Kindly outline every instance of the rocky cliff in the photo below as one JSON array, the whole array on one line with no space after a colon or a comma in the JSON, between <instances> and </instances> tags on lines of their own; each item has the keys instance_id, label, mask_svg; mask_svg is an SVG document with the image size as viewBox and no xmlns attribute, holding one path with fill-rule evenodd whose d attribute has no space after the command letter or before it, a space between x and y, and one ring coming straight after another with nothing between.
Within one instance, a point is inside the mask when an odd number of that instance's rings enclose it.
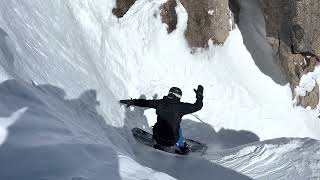
<instances>
[{"instance_id":1,"label":"rocky cliff","mask_svg":"<svg viewBox=\"0 0 320 180\"><path fill-rule=\"evenodd\" d=\"M302 75L314 70L314 68L318 62L320 55L320 1L316 0L262 0L261 5L264 15L266 24L266 28L268 40L274 51L275 58L279 60L281 68L288 82L290 82L292 90L299 85L299 82ZM319 89L317 85L312 91L303 97L298 97L297 105L301 105L304 107L310 106L311 108L315 108L319 100Z\"/></svg>"},{"instance_id":2,"label":"rocky cliff","mask_svg":"<svg viewBox=\"0 0 320 180\"><path fill-rule=\"evenodd\" d=\"M296 97L294 90L299 84L301 76L313 70L320 58L320 1L316 0L252 0L258 2L265 20L265 26L267 39L273 50L274 58L281 70L287 82L289 82L293 93L293 97ZM232 27L231 28L230 19L237 23L242 20L239 16L241 0L179 0L188 13L188 17L187 28L185 32L185 36L190 48L207 48L210 39L215 44L223 44L227 38ZM160 13L163 23L167 25L168 34L175 30L177 23L177 14L175 10L178 0L167 0L160 8ZM297 97L297 104L305 107L309 106L315 108L319 100L319 89L317 85L313 91L302 97ZM120 18L126 13L136 0L117 0L113 13ZM257 61L255 57L255 52L251 52L254 48L247 47L258 65L267 63ZM273 70L279 72L277 67ZM245 28L239 29L245 32ZM249 42L244 42L246 46ZM262 55L260 51L259 57ZM264 68L258 67L263 70Z\"/></svg>"},{"instance_id":3,"label":"rocky cliff","mask_svg":"<svg viewBox=\"0 0 320 180\"><path fill-rule=\"evenodd\" d=\"M188 43L191 48L196 48L200 47L204 48L208 47L208 41L212 40L214 44L223 44L228 36L231 28L230 25L229 20L231 17L228 0L196 0L198 1L190 0L182 0L180 1L188 13L188 17L187 28L185 32L185 36ZM177 0L168 0L160 7L161 13L162 22L167 25L168 34L175 30L177 22L177 15L175 9L177 5ZM113 14L119 18L123 17L125 14L135 2L137 0L116 0L116 7L112 10Z\"/></svg>"},{"instance_id":4,"label":"rocky cliff","mask_svg":"<svg viewBox=\"0 0 320 180\"><path fill-rule=\"evenodd\" d=\"M231 28L229 23L230 15L228 0L181 0L181 2L188 14L187 29L185 33L186 38L190 47L208 47L208 41L212 40L214 44L223 44L228 36Z\"/></svg>"}]
</instances>

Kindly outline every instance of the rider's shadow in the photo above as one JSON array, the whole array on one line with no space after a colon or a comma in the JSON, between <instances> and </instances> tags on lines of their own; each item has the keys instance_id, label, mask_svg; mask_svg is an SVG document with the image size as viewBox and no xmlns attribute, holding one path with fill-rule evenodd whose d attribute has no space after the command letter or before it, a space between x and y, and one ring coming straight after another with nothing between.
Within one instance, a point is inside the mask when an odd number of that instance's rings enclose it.
<instances>
[{"instance_id":1,"label":"rider's shadow","mask_svg":"<svg viewBox=\"0 0 320 180\"><path fill-rule=\"evenodd\" d=\"M210 124L203 122L198 122L188 119L183 119L181 124L181 128L184 130L183 133L186 138L190 138L197 141L207 144L207 145L210 144L214 145L214 149L217 150L227 149L237 147L242 145L260 141L260 138L254 133L249 131L241 130L237 131L237 130L221 128L220 130L216 131Z\"/></svg>"}]
</instances>

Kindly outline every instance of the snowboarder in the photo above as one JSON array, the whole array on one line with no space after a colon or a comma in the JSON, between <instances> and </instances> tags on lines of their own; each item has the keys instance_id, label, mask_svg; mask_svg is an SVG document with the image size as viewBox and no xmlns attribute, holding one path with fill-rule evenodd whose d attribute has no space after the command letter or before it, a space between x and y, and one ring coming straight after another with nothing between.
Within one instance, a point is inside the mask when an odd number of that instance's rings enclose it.
<instances>
[{"instance_id":1,"label":"snowboarder","mask_svg":"<svg viewBox=\"0 0 320 180\"><path fill-rule=\"evenodd\" d=\"M187 143L183 140L182 132L180 126L182 116L198 111L202 108L203 104L203 88L200 84L197 90L195 88L194 90L196 94L196 102L193 104L188 103L180 102L182 95L182 91L178 87L174 87L170 88L168 95L163 97L163 99L156 100L134 99L124 100L120 100L120 103L124 104L128 107L132 105L141 107L156 108L157 120L153 128L153 137L156 143L154 147L159 149L163 146L167 147L177 145L179 148L177 153L182 154L186 154L188 151L188 147Z\"/></svg>"}]
</instances>

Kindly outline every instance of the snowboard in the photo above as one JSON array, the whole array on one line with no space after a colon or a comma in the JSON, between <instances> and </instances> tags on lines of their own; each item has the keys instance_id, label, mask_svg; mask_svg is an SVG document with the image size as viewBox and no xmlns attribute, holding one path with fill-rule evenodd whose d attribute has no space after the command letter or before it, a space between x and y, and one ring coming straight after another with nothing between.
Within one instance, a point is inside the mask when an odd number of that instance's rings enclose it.
<instances>
[{"instance_id":1,"label":"snowboard","mask_svg":"<svg viewBox=\"0 0 320 180\"><path fill-rule=\"evenodd\" d=\"M159 145L156 145L156 143L154 139L152 134L142 129L138 128L133 128L132 131L133 136L137 142L145 145L148 146L155 148L159 150L164 151L169 153L178 154L176 150L179 148L176 146L172 146L168 147ZM198 142L194 140L186 138L185 140L189 146L189 150L187 154L192 153L198 153L202 155L204 154L207 149L207 145L203 143Z\"/></svg>"}]
</instances>

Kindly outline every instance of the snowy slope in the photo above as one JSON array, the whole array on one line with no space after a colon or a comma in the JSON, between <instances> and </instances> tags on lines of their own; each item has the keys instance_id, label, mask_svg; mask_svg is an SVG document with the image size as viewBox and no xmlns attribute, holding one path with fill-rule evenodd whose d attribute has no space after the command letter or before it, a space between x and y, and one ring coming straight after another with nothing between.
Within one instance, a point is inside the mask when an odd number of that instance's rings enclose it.
<instances>
[{"instance_id":1,"label":"snowy slope","mask_svg":"<svg viewBox=\"0 0 320 180\"><path fill-rule=\"evenodd\" d=\"M255 179L318 179L320 176L319 165L320 157L319 148L320 146L319 141L307 138L301 139L280 138L275 140L264 141L260 143L256 143L228 150L228 151L217 153L212 156L206 158L212 158L212 162L214 162L230 168L234 169Z\"/></svg>"},{"instance_id":2,"label":"snowy slope","mask_svg":"<svg viewBox=\"0 0 320 180\"><path fill-rule=\"evenodd\" d=\"M294 157L302 172L294 176L298 179L317 176L320 168L317 159L310 164L308 160L319 147L318 141L300 140L282 139L270 140L275 146L264 146L253 141L282 137L301 137L320 138L319 127L315 112L293 107L289 87L279 85L259 70L243 43L241 34L239 30L232 31L224 46L212 46L207 50L199 50L192 55L182 35L186 27L187 15L181 4L177 5L178 23L177 30L168 35L159 17L159 6L165 1L161 0L152 1L138 0L121 20L116 18L110 13L114 5L114 0L32 1L2 0L0 4L0 140L0 179L196 179L236 179L289 177L292 171L281 171L283 164ZM193 115L186 116L182 126L186 136L208 143L210 147L206 156L176 157L137 145L131 136L130 129L135 126L149 128L155 121L154 111L141 108L126 109L118 104L119 99L132 97L161 98L171 86L179 86L183 91L183 101L191 102L195 100L193 89L199 84L203 84L205 91L204 108ZM271 155L249 150L263 146L278 159L266 164L264 159ZM246 158L245 153L259 158ZM296 145L296 141L306 144L302 146ZM262 164L254 169L246 167ZM271 173L261 174L266 168ZM284 143L292 148L282 147Z\"/></svg>"}]
</instances>

